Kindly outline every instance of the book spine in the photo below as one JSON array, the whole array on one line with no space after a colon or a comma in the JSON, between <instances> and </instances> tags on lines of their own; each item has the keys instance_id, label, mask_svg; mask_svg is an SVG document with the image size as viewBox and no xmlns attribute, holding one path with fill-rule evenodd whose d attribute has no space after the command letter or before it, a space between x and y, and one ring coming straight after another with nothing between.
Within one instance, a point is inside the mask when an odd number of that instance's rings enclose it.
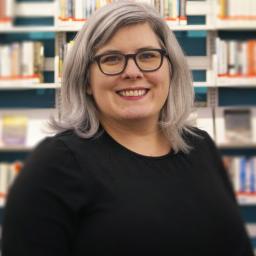
<instances>
[{"instance_id":1,"label":"book spine","mask_svg":"<svg viewBox=\"0 0 256 256\"><path fill-rule=\"evenodd\" d=\"M227 15L227 0L218 0L218 17L221 18L225 18Z\"/></svg>"},{"instance_id":2,"label":"book spine","mask_svg":"<svg viewBox=\"0 0 256 256\"><path fill-rule=\"evenodd\" d=\"M164 2L164 11L163 15L166 19L168 17L169 13L169 0L163 0Z\"/></svg>"},{"instance_id":3,"label":"book spine","mask_svg":"<svg viewBox=\"0 0 256 256\"><path fill-rule=\"evenodd\" d=\"M2 45L0 49L0 65L1 67L0 72L0 77L5 77L7 78L11 76L11 48L7 45Z\"/></svg>"},{"instance_id":4,"label":"book spine","mask_svg":"<svg viewBox=\"0 0 256 256\"><path fill-rule=\"evenodd\" d=\"M42 42L35 42L34 45L34 71L33 73L39 77L39 81L42 82L43 82L43 74L44 60L44 47Z\"/></svg>"},{"instance_id":5,"label":"book spine","mask_svg":"<svg viewBox=\"0 0 256 256\"><path fill-rule=\"evenodd\" d=\"M228 71L229 75L235 75L237 74L236 71L237 52L237 42L233 40L230 40L228 43Z\"/></svg>"},{"instance_id":6,"label":"book spine","mask_svg":"<svg viewBox=\"0 0 256 256\"><path fill-rule=\"evenodd\" d=\"M14 4L13 0L0 0L6 2L5 5L5 16L11 18L13 17L13 14Z\"/></svg>"},{"instance_id":7,"label":"book spine","mask_svg":"<svg viewBox=\"0 0 256 256\"><path fill-rule=\"evenodd\" d=\"M234 181L233 179L234 189L237 192L241 191L240 190L240 181L239 176L240 170L239 165L240 167L240 157L234 157L233 162L233 166L232 166L234 171L233 172L233 177Z\"/></svg>"},{"instance_id":8,"label":"book spine","mask_svg":"<svg viewBox=\"0 0 256 256\"><path fill-rule=\"evenodd\" d=\"M254 75L254 52L255 54L254 49L254 45L255 45L253 40L248 40L247 44L248 46L248 56L247 54L248 62L248 75Z\"/></svg>"},{"instance_id":9,"label":"book spine","mask_svg":"<svg viewBox=\"0 0 256 256\"><path fill-rule=\"evenodd\" d=\"M248 65L248 43L247 41L243 41L241 44L241 73L243 76L247 76L249 74Z\"/></svg>"},{"instance_id":10,"label":"book spine","mask_svg":"<svg viewBox=\"0 0 256 256\"><path fill-rule=\"evenodd\" d=\"M13 77L17 77L21 75L21 70L20 61L21 55L20 48L20 44L18 43L13 43L11 46L11 54L12 54L11 58L12 62L11 75Z\"/></svg>"},{"instance_id":11,"label":"book spine","mask_svg":"<svg viewBox=\"0 0 256 256\"><path fill-rule=\"evenodd\" d=\"M85 1L81 0L73 0L75 1L74 4L74 17L77 19L81 19L85 18L83 10L83 2Z\"/></svg>"},{"instance_id":12,"label":"book spine","mask_svg":"<svg viewBox=\"0 0 256 256\"><path fill-rule=\"evenodd\" d=\"M179 20L180 18L180 24L182 25L186 25L187 23L186 7L187 3L186 2L188 1L184 0L180 0L180 15Z\"/></svg>"},{"instance_id":13,"label":"book spine","mask_svg":"<svg viewBox=\"0 0 256 256\"><path fill-rule=\"evenodd\" d=\"M29 41L23 41L21 45L21 64L22 76L33 76L34 74L34 47L33 42Z\"/></svg>"},{"instance_id":14,"label":"book spine","mask_svg":"<svg viewBox=\"0 0 256 256\"><path fill-rule=\"evenodd\" d=\"M8 174L9 170L8 165L7 163L1 163L0 166L0 197L2 197L2 198L6 196L8 188Z\"/></svg>"},{"instance_id":15,"label":"book spine","mask_svg":"<svg viewBox=\"0 0 256 256\"><path fill-rule=\"evenodd\" d=\"M250 192L252 192L252 193L256 192L256 175L255 177L256 171L255 166L255 162L253 158L251 158L250 161L250 182L249 180L250 186Z\"/></svg>"},{"instance_id":16,"label":"book spine","mask_svg":"<svg viewBox=\"0 0 256 256\"><path fill-rule=\"evenodd\" d=\"M246 192L246 160L244 157L240 159L240 187L239 191L242 192Z\"/></svg>"}]
</instances>

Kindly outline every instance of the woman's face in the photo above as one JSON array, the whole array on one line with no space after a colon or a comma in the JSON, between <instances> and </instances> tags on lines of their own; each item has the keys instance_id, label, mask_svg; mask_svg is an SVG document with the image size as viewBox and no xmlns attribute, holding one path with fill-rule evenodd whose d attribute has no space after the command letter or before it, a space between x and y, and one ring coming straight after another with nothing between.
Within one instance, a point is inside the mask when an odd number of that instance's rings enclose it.
<instances>
[{"instance_id":1,"label":"woman's face","mask_svg":"<svg viewBox=\"0 0 256 256\"><path fill-rule=\"evenodd\" d=\"M159 114L167 98L170 84L170 78L168 60L164 56L162 66L158 70L151 72L142 72L136 65L133 59L129 58L126 68L121 74L110 76L101 72L96 62L93 63L90 68L90 81L89 88L87 92L93 96L100 113L100 121L128 121L145 120L154 122L158 122ZM96 56L106 53L113 52L117 52L125 54L131 54L136 53L142 49L161 49L157 37L148 24L144 24L132 25L119 29L109 41L96 52Z\"/></svg>"}]
</instances>

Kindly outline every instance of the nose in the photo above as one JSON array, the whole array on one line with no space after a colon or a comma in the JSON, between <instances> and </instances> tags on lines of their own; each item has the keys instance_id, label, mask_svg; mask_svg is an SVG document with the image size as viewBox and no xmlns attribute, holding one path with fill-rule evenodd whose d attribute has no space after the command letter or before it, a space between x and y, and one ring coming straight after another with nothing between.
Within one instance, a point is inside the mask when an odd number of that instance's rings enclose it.
<instances>
[{"instance_id":1,"label":"nose","mask_svg":"<svg viewBox=\"0 0 256 256\"><path fill-rule=\"evenodd\" d=\"M141 78L143 75L142 71L140 70L136 64L134 59L131 56L127 61L127 65L125 69L122 74L121 73L122 78L127 79L134 79Z\"/></svg>"}]
</instances>

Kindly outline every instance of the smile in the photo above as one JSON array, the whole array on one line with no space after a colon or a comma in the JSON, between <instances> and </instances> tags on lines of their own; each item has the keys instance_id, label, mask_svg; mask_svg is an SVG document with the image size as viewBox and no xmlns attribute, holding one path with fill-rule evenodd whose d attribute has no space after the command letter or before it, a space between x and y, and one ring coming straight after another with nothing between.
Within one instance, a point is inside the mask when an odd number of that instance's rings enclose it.
<instances>
[{"instance_id":1,"label":"smile","mask_svg":"<svg viewBox=\"0 0 256 256\"><path fill-rule=\"evenodd\" d=\"M146 95L148 91L148 89L124 89L126 90L121 90L117 92L120 96L127 97L140 97Z\"/></svg>"}]
</instances>

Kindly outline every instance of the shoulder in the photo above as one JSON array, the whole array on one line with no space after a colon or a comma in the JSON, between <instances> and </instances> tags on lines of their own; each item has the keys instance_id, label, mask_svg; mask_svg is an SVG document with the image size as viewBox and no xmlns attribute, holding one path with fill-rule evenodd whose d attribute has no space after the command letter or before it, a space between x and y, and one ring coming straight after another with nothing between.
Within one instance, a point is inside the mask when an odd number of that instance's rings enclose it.
<instances>
[{"instance_id":1,"label":"shoulder","mask_svg":"<svg viewBox=\"0 0 256 256\"><path fill-rule=\"evenodd\" d=\"M62 132L50 137L47 137L38 144L33 151L32 155L36 155L39 154L42 156L46 155L48 156L53 154L55 157L58 156L65 155L66 157L66 153L72 154L74 150L71 149L75 148L79 148L82 144L85 146L90 143L90 139L83 138L76 134L75 131L71 130L67 130L67 131Z\"/></svg>"},{"instance_id":2,"label":"shoulder","mask_svg":"<svg viewBox=\"0 0 256 256\"><path fill-rule=\"evenodd\" d=\"M72 134L68 132L66 133L60 134L50 137L45 138L28 156L25 160L24 165L14 184L13 189L34 191L33 193L46 190L53 191L57 191L58 189L64 193L64 189L75 184L79 187L84 186L86 178L86 173L82 171L81 167L76 157L70 148L66 145L62 139L67 138Z\"/></svg>"},{"instance_id":3,"label":"shoulder","mask_svg":"<svg viewBox=\"0 0 256 256\"><path fill-rule=\"evenodd\" d=\"M190 127L185 130L184 131L182 135L185 141L194 149L200 146L201 147L216 148L215 142L214 141L208 133L204 130L194 127Z\"/></svg>"},{"instance_id":4,"label":"shoulder","mask_svg":"<svg viewBox=\"0 0 256 256\"><path fill-rule=\"evenodd\" d=\"M55 177L55 178L73 175L79 175L81 169L78 161L74 151L70 147L69 145L74 144L75 136L74 131L65 131L67 132L60 133L53 136L47 137L40 142L31 152L27 157L24 162L24 166L21 172L21 177L29 176L33 176L36 180L43 177Z\"/></svg>"},{"instance_id":5,"label":"shoulder","mask_svg":"<svg viewBox=\"0 0 256 256\"><path fill-rule=\"evenodd\" d=\"M66 156L66 157L69 155L70 151L67 146L64 142L62 138L68 138L72 135L71 134L70 132L66 132L64 133L58 134L51 137L47 137L40 142L34 149L29 156L27 160L29 161L34 160L39 161L41 162L46 160L48 161L53 160L56 162L60 158Z\"/></svg>"},{"instance_id":6,"label":"shoulder","mask_svg":"<svg viewBox=\"0 0 256 256\"><path fill-rule=\"evenodd\" d=\"M62 168L66 166L74 169L81 169L81 165L84 165L89 162L98 157L102 152L106 150L104 146L104 139L101 138L104 136L98 136L91 138L85 138L78 134L72 130L68 130L66 131L46 138L38 144L28 157L26 161L26 165L33 166L38 165L48 167L54 165Z\"/></svg>"}]
</instances>

